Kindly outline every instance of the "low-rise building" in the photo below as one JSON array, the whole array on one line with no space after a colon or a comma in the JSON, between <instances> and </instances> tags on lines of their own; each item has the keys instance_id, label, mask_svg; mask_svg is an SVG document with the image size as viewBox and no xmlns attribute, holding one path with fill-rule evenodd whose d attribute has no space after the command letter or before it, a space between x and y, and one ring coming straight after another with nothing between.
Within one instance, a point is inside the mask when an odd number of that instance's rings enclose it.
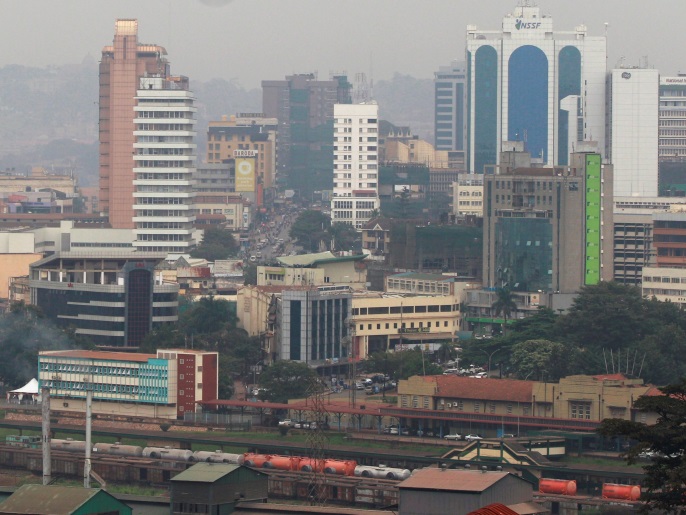
<instances>
[{"instance_id":1,"label":"low-rise building","mask_svg":"<svg viewBox=\"0 0 686 515\"><path fill-rule=\"evenodd\" d=\"M352 330L351 335L354 356L364 359L371 353L393 349L399 350L413 347L428 342L449 342L454 340L456 332L460 326L460 300L453 295L411 295L371 293L353 295L352 304L352 312L350 320Z\"/></svg>"},{"instance_id":2,"label":"low-rise building","mask_svg":"<svg viewBox=\"0 0 686 515\"><path fill-rule=\"evenodd\" d=\"M481 217L483 216L483 188L484 178L483 174L478 174L460 173L453 185L452 194L453 214L456 216L464 216L471 215Z\"/></svg>"},{"instance_id":3,"label":"low-rise building","mask_svg":"<svg viewBox=\"0 0 686 515\"><path fill-rule=\"evenodd\" d=\"M261 286L302 286L347 285L353 288L366 288L366 265L362 262L365 258L365 254L355 255L336 255L329 251L325 252L301 255L277 257L280 267L271 267L259 266L257 270L257 284Z\"/></svg>"},{"instance_id":4,"label":"low-rise building","mask_svg":"<svg viewBox=\"0 0 686 515\"><path fill-rule=\"evenodd\" d=\"M686 269L682 268L670 268L644 267L642 281L642 297L655 298L660 301L665 302L671 302L682 308L686 306Z\"/></svg>"},{"instance_id":5,"label":"low-rise building","mask_svg":"<svg viewBox=\"0 0 686 515\"><path fill-rule=\"evenodd\" d=\"M195 413L197 405L196 401L216 400L218 392L218 353L183 349L162 349L153 354L77 350L63 351L41 351L38 356L39 386L50 388L51 395L59 410L85 413L86 395L89 389L93 391L92 413L175 419L184 417L185 412Z\"/></svg>"}]
</instances>

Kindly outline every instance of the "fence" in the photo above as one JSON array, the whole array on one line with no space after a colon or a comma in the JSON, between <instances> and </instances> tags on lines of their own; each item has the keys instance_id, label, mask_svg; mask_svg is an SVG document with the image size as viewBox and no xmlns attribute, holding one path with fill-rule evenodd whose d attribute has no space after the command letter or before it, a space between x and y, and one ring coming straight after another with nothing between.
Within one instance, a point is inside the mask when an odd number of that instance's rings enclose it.
<instances>
[{"instance_id":1,"label":"fence","mask_svg":"<svg viewBox=\"0 0 686 515\"><path fill-rule=\"evenodd\" d=\"M192 413L194 412L184 412L184 422L221 427L225 428L226 431L251 431L254 420L252 415L236 414Z\"/></svg>"}]
</instances>

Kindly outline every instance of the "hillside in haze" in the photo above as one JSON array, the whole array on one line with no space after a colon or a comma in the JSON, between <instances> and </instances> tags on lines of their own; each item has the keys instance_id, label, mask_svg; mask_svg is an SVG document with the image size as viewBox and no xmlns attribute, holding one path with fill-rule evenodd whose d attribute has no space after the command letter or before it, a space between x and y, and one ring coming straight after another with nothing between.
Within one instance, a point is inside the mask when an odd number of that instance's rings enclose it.
<instances>
[{"instance_id":1,"label":"hillside in haze","mask_svg":"<svg viewBox=\"0 0 686 515\"><path fill-rule=\"evenodd\" d=\"M41 166L56 173L74 173L82 186L97 186L98 164L98 64L93 58L86 58L81 64L42 68L33 68L15 65L0 68L0 170L26 174L32 167ZM380 81L374 85L374 96L379 104L381 117L399 126L410 126L414 134L433 141L433 87L431 79L418 79L397 73L391 80ZM213 79L207 82L191 81L191 87L197 99L198 117L198 150L200 161L204 159L208 121L221 119L222 115L261 111L261 89L245 90L237 82L221 79Z\"/></svg>"}]
</instances>

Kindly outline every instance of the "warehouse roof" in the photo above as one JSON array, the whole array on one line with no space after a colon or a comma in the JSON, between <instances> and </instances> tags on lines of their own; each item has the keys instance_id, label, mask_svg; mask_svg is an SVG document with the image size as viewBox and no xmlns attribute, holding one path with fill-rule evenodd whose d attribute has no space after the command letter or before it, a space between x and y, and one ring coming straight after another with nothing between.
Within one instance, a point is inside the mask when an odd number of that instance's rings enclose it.
<instances>
[{"instance_id":1,"label":"warehouse roof","mask_svg":"<svg viewBox=\"0 0 686 515\"><path fill-rule=\"evenodd\" d=\"M436 376L437 391L436 395L445 398L453 398L510 401L517 402L531 402L533 391L533 381L503 379L475 378L451 375Z\"/></svg>"},{"instance_id":2,"label":"warehouse roof","mask_svg":"<svg viewBox=\"0 0 686 515\"><path fill-rule=\"evenodd\" d=\"M324 252L301 255L277 257L277 261L285 267L314 267L320 264L350 261L357 261L365 258L365 254L357 255L347 255L337 256L329 251Z\"/></svg>"},{"instance_id":3,"label":"warehouse roof","mask_svg":"<svg viewBox=\"0 0 686 515\"><path fill-rule=\"evenodd\" d=\"M104 490L79 487L56 486L52 485L48 486L30 484L21 486L8 498L0 504L0 513L48 515L69 515L96 496L113 496ZM117 500L123 506L127 505Z\"/></svg>"},{"instance_id":4,"label":"warehouse roof","mask_svg":"<svg viewBox=\"0 0 686 515\"><path fill-rule=\"evenodd\" d=\"M459 492L469 492L478 493L486 490L498 482L510 475L508 472L486 472L466 470L459 470L431 468L425 468L416 470L411 477L403 481L397 486L401 489L430 490L441 490Z\"/></svg>"},{"instance_id":5,"label":"warehouse roof","mask_svg":"<svg viewBox=\"0 0 686 515\"><path fill-rule=\"evenodd\" d=\"M241 465L230 464L226 463L210 463L202 462L196 464L170 479L174 482L182 481L186 482L213 483L241 468Z\"/></svg>"}]
</instances>

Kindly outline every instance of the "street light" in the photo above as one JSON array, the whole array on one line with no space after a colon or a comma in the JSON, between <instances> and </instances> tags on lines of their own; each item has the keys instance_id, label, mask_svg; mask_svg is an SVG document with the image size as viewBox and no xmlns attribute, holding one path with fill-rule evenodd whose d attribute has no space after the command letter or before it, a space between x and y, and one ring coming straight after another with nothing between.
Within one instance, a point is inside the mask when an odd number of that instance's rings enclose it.
<instances>
[{"instance_id":1,"label":"street light","mask_svg":"<svg viewBox=\"0 0 686 515\"><path fill-rule=\"evenodd\" d=\"M487 350L482 349L478 349L486 355L488 356L488 373L490 378L491 368L491 360L494 354L500 350L502 349L497 349L493 351L493 352L489 354ZM502 373L501 371L501 375L502 377Z\"/></svg>"}]
</instances>

